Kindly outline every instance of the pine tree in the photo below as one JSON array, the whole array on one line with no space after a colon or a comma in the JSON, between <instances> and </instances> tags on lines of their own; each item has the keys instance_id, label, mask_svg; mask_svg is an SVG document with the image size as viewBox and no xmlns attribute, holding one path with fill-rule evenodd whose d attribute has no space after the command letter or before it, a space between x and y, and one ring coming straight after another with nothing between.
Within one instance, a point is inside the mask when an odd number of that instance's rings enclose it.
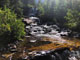
<instances>
[{"instance_id":1,"label":"pine tree","mask_svg":"<svg viewBox=\"0 0 80 60\"><path fill-rule=\"evenodd\" d=\"M18 17L24 16L23 15L23 4L21 0L10 0L10 9L16 13Z\"/></svg>"},{"instance_id":2,"label":"pine tree","mask_svg":"<svg viewBox=\"0 0 80 60\"><path fill-rule=\"evenodd\" d=\"M3 8L4 10L4 6L9 7L10 1L11 0L0 0L0 8Z\"/></svg>"}]
</instances>

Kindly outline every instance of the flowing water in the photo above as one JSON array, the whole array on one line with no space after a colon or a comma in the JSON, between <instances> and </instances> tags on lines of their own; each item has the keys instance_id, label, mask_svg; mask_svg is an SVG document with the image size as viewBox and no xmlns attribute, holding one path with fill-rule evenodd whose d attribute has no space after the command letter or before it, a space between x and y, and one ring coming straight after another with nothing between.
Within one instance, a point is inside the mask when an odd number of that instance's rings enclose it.
<instances>
[{"instance_id":1,"label":"flowing water","mask_svg":"<svg viewBox=\"0 0 80 60\"><path fill-rule=\"evenodd\" d=\"M42 56L38 56L34 58L36 59L33 58L32 60L80 60L80 48L76 49L76 48L73 50L65 49L63 50L53 51L48 54ZM61 36L60 39L62 39ZM61 40L63 41L65 40ZM49 35L48 36L49 38ZM52 35L52 37L53 37L53 36ZM65 42L63 42L63 43L64 43Z\"/></svg>"},{"instance_id":2,"label":"flowing water","mask_svg":"<svg viewBox=\"0 0 80 60\"><path fill-rule=\"evenodd\" d=\"M80 60L80 52L79 54L80 51L77 51L77 54L75 50L74 53L72 50L71 52L66 50L65 51L60 54L61 53L55 52L55 53L43 56L38 56L30 60Z\"/></svg>"}]
</instances>

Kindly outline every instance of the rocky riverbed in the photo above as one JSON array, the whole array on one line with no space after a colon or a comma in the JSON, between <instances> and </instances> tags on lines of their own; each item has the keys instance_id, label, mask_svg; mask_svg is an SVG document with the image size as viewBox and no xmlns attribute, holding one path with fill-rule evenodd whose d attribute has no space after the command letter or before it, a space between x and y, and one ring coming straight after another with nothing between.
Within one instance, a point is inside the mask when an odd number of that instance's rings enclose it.
<instances>
[{"instance_id":1,"label":"rocky riverbed","mask_svg":"<svg viewBox=\"0 0 80 60\"><path fill-rule=\"evenodd\" d=\"M4 49L2 50L7 51L5 52L0 54L0 60L79 60L80 58L80 41L73 38L74 39L67 39L62 37L67 36L68 33L66 32L60 32L55 29L50 30L48 27L49 26L43 26L46 28L43 28L39 26L34 26L36 27L29 27L30 28L32 28L30 31L30 33L29 33L30 35L26 35L24 39L25 40L15 42L14 44L9 44L7 48L8 49ZM28 27L26 27L27 29ZM28 33L29 31L27 31Z\"/></svg>"},{"instance_id":2,"label":"rocky riverbed","mask_svg":"<svg viewBox=\"0 0 80 60\"><path fill-rule=\"evenodd\" d=\"M80 48L79 45L80 47L80 43L77 39L76 42L74 39L73 41L61 38L63 42L62 42L59 40L52 38L51 38L48 36L42 36L42 39L41 37L42 40L40 40L34 41L36 38L37 37L31 38L33 36L29 37L26 37L26 39L30 39L31 40L26 40L22 42L26 42L24 44L21 42L19 46L16 47L18 47L16 52L12 52L11 54L11 52L2 54L1 57L1 59L0 60L79 60L80 58ZM33 41L29 41L32 40L33 40ZM28 43L30 44L27 44Z\"/></svg>"}]
</instances>

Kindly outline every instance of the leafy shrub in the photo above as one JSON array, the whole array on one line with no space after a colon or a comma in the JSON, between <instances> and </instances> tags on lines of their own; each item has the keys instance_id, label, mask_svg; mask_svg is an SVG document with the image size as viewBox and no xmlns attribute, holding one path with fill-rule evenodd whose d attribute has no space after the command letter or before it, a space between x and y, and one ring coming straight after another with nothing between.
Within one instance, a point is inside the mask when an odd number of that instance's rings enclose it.
<instances>
[{"instance_id":1,"label":"leafy shrub","mask_svg":"<svg viewBox=\"0 0 80 60\"><path fill-rule=\"evenodd\" d=\"M17 18L16 14L9 9L7 8L6 8L3 10L0 9L0 41L2 44L6 44L10 42L12 42L16 40L20 40L25 34L24 28L24 24L22 23L21 19L17 19Z\"/></svg>"}]
</instances>

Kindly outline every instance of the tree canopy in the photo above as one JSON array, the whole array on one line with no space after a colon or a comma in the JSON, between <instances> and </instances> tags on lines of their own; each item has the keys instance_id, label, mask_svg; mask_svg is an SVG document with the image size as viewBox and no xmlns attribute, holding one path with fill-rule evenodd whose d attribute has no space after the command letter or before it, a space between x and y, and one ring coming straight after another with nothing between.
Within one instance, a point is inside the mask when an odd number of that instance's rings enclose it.
<instances>
[{"instance_id":1,"label":"tree canopy","mask_svg":"<svg viewBox=\"0 0 80 60\"><path fill-rule=\"evenodd\" d=\"M0 0L0 9L1 7L0 12L0 33L1 31L0 36L0 41L5 41L3 40L8 41L9 41L9 42L13 40L13 41L16 40L21 39L21 36L22 38L25 34L24 29L24 25L21 21L21 18L27 16L29 17L31 13L35 14L35 16L39 17L41 22L41 24L47 24L45 23L50 24L57 24L59 27L64 28L64 27L72 29L72 30L80 32L80 27L79 29L80 23L80 0ZM37 11L32 11L32 10L36 10ZM6 5L6 9L5 7ZM36 13L33 13L34 12Z\"/></svg>"}]
</instances>

